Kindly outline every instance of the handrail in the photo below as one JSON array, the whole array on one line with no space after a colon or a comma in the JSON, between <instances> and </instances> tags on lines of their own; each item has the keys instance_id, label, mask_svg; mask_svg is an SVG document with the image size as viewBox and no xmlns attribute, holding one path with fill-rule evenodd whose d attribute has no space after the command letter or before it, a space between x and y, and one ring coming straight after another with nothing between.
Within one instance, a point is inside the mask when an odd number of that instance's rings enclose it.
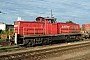
<instances>
[{"instance_id":1,"label":"handrail","mask_svg":"<svg viewBox=\"0 0 90 60\"><path fill-rule=\"evenodd\" d=\"M31 32L33 31L35 35L36 33L36 31L39 30L40 32L40 29L42 33L43 32L42 34L44 34L44 31L43 27L23 27L23 31L23 35L26 35L24 33L27 32L27 33L31 31L29 30L33 30ZM30 31L28 31L24 30L26 29Z\"/></svg>"}]
</instances>

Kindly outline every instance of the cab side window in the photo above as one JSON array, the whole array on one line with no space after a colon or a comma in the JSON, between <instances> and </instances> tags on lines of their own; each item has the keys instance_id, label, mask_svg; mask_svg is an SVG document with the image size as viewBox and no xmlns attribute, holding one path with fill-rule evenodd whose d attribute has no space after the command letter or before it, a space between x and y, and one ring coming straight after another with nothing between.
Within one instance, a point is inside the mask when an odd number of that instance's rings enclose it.
<instances>
[{"instance_id":1,"label":"cab side window","mask_svg":"<svg viewBox=\"0 0 90 60\"><path fill-rule=\"evenodd\" d=\"M40 19L38 19L37 22L40 22Z\"/></svg>"},{"instance_id":2,"label":"cab side window","mask_svg":"<svg viewBox=\"0 0 90 60\"><path fill-rule=\"evenodd\" d=\"M44 22L44 18L42 18L42 22Z\"/></svg>"}]
</instances>

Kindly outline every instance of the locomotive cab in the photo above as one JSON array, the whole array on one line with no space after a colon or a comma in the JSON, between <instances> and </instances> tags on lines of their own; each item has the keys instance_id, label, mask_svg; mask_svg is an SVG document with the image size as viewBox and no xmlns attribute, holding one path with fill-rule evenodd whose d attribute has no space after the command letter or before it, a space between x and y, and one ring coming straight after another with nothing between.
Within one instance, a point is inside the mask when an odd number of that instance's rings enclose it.
<instances>
[{"instance_id":1,"label":"locomotive cab","mask_svg":"<svg viewBox=\"0 0 90 60\"><path fill-rule=\"evenodd\" d=\"M56 22L56 18L45 18L47 23L51 24L55 24Z\"/></svg>"},{"instance_id":2,"label":"locomotive cab","mask_svg":"<svg viewBox=\"0 0 90 60\"><path fill-rule=\"evenodd\" d=\"M47 17L37 17L36 20L36 22L42 22L48 23L51 24L49 23L54 24L56 23L56 18L52 17L51 18Z\"/></svg>"}]
</instances>

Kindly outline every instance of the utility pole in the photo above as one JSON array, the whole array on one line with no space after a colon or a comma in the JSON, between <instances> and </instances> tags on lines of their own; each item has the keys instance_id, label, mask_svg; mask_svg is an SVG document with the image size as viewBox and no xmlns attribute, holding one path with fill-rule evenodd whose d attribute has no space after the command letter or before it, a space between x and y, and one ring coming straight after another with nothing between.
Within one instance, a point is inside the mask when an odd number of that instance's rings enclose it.
<instances>
[{"instance_id":1,"label":"utility pole","mask_svg":"<svg viewBox=\"0 0 90 60\"><path fill-rule=\"evenodd\" d=\"M53 15L52 14L52 9L51 12L51 19Z\"/></svg>"}]
</instances>

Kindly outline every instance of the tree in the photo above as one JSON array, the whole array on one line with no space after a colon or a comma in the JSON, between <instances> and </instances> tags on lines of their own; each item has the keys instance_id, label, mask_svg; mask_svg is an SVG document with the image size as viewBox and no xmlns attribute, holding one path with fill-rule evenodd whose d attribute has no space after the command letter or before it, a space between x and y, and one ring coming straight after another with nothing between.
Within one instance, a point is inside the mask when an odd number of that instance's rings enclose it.
<instances>
[{"instance_id":1,"label":"tree","mask_svg":"<svg viewBox=\"0 0 90 60\"><path fill-rule=\"evenodd\" d=\"M70 20L68 21L65 22L67 23L75 23Z\"/></svg>"}]
</instances>

